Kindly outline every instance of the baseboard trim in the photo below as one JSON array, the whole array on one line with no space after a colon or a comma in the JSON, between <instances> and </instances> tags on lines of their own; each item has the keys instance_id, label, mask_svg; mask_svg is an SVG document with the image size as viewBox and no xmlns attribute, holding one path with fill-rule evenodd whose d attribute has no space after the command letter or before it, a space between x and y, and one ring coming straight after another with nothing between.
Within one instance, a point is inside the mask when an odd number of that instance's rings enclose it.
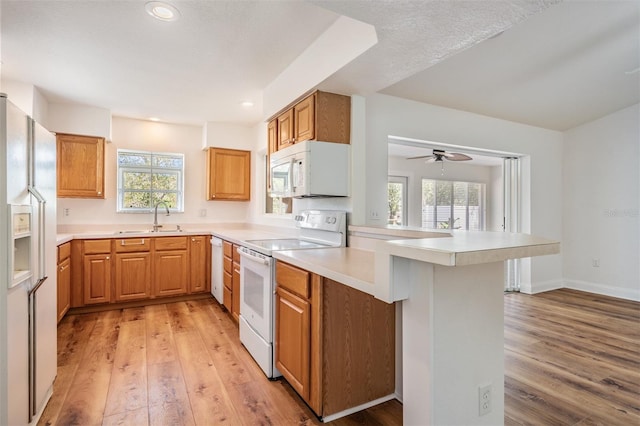
<instances>
[{"instance_id":1,"label":"baseboard trim","mask_svg":"<svg viewBox=\"0 0 640 426\"><path fill-rule=\"evenodd\" d=\"M537 282L535 283L521 284L520 292L527 294L534 294L563 288L564 284L562 280L549 280L551 281Z\"/></svg>"},{"instance_id":2,"label":"baseboard trim","mask_svg":"<svg viewBox=\"0 0 640 426\"><path fill-rule=\"evenodd\" d=\"M577 280L564 280L564 287L566 288L588 292L618 298L636 301L640 301L640 289L619 288L603 284Z\"/></svg>"},{"instance_id":3,"label":"baseboard trim","mask_svg":"<svg viewBox=\"0 0 640 426\"><path fill-rule=\"evenodd\" d=\"M326 416L321 419L323 423L327 423L343 417L366 409L374 406L397 398L395 394L391 394L377 399L343 411Z\"/></svg>"}]
</instances>

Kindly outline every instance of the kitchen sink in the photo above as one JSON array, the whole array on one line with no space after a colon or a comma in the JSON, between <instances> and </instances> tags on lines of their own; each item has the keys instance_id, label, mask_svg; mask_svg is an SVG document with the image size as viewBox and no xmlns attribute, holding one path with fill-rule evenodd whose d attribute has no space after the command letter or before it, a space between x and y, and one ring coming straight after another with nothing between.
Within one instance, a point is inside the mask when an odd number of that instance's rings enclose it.
<instances>
[{"instance_id":1,"label":"kitchen sink","mask_svg":"<svg viewBox=\"0 0 640 426\"><path fill-rule=\"evenodd\" d=\"M145 234L168 233L179 233L184 232L184 229L177 227L178 228L167 229L149 230L151 229L139 230L124 230L116 231L115 234Z\"/></svg>"}]
</instances>

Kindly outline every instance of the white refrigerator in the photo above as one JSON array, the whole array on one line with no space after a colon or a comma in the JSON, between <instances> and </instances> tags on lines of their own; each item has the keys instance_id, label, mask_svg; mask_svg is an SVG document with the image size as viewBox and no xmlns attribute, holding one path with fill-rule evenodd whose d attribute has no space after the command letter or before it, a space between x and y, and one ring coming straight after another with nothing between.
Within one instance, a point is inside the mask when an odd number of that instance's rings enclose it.
<instances>
[{"instance_id":1,"label":"white refrigerator","mask_svg":"<svg viewBox=\"0 0 640 426\"><path fill-rule=\"evenodd\" d=\"M56 189L56 137L6 99L6 95L0 93L0 261L4 263L0 271L0 389L0 425L27 425L36 423L51 395L57 368L57 298Z\"/></svg>"}]
</instances>

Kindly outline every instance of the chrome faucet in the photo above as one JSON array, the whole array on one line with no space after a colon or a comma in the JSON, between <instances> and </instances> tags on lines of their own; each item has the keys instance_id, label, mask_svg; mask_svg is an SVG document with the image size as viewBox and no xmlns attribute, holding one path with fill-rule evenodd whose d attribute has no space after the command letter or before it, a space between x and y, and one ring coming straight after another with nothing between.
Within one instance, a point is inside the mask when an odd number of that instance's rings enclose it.
<instances>
[{"instance_id":1,"label":"chrome faucet","mask_svg":"<svg viewBox=\"0 0 640 426\"><path fill-rule=\"evenodd\" d=\"M162 201L160 201L155 204L154 213L154 215L153 232L157 232L162 225L158 225L157 215L158 213L158 207L160 204L164 205L164 206L166 210L166 216L169 216L170 214L169 208L166 202Z\"/></svg>"}]
</instances>

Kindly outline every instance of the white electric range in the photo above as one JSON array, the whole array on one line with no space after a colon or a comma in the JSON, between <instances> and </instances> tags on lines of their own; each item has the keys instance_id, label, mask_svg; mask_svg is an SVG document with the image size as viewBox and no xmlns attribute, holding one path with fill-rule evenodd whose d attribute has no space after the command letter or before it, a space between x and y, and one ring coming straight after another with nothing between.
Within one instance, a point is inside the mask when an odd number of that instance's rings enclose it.
<instances>
[{"instance_id":1,"label":"white electric range","mask_svg":"<svg viewBox=\"0 0 640 426\"><path fill-rule=\"evenodd\" d=\"M240 340L268 377L272 379L281 375L275 366L274 340L275 334L275 259L271 257L272 251L342 247L346 246L346 211L304 210L295 216L296 226L300 229L299 238L248 240L243 242L243 246L239 247L241 275L240 292Z\"/></svg>"}]
</instances>

